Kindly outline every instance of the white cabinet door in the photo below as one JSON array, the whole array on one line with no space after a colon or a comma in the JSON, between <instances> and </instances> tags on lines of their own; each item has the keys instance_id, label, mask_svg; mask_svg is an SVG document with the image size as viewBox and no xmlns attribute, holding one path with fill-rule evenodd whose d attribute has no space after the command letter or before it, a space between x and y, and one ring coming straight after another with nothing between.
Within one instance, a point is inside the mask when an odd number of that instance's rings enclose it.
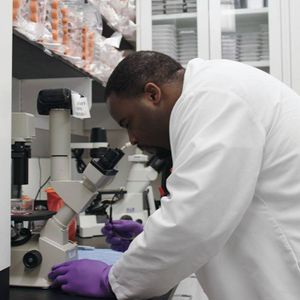
<instances>
[{"instance_id":1,"label":"white cabinet door","mask_svg":"<svg viewBox=\"0 0 300 300\"><path fill-rule=\"evenodd\" d=\"M300 0L270 0L270 46L270 60L271 74L284 82L300 94L300 34L299 36L300 28Z\"/></svg>"},{"instance_id":2,"label":"white cabinet door","mask_svg":"<svg viewBox=\"0 0 300 300\"><path fill-rule=\"evenodd\" d=\"M152 1L150 0L136 0L136 23L137 29L136 34L137 38L136 43L136 49L137 51L144 50L151 50L152 48Z\"/></svg>"},{"instance_id":3,"label":"white cabinet door","mask_svg":"<svg viewBox=\"0 0 300 300\"><path fill-rule=\"evenodd\" d=\"M290 49L291 61L290 59L291 86L294 90L300 94L300 0L289 0L290 15L289 13L290 27L289 29L290 33Z\"/></svg>"},{"instance_id":4,"label":"white cabinet door","mask_svg":"<svg viewBox=\"0 0 300 300\"><path fill-rule=\"evenodd\" d=\"M137 50L155 50L166 54L177 60L184 65L191 59L196 57L209 58L209 17L208 12L209 4L209 0L139 0L137 3L137 23L138 29Z\"/></svg>"},{"instance_id":5,"label":"white cabinet door","mask_svg":"<svg viewBox=\"0 0 300 300\"><path fill-rule=\"evenodd\" d=\"M210 30L210 59L221 59L219 58L234 60L242 62L259 68L269 72L270 64L269 31L269 10L268 3L263 0L213 0L209 2Z\"/></svg>"},{"instance_id":6,"label":"white cabinet door","mask_svg":"<svg viewBox=\"0 0 300 300\"><path fill-rule=\"evenodd\" d=\"M282 81L291 86L291 60L290 45L291 41L290 26L290 0L269 0L269 11L270 9L269 18L270 46L270 73Z\"/></svg>"},{"instance_id":7,"label":"white cabinet door","mask_svg":"<svg viewBox=\"0 0 300 300\"><path fill-rule=\"evenodd\" d=\"M138 33L137 50L156 50L172 56L184 65L191 57L200 57L206 59L218 59L222 58L236 60L259 68L271 74L289 85L300 93L300 37L299 33L300 25L299 13L300 9L300 0L137 0L137 15Z\"/></svg>"}]
</instances>

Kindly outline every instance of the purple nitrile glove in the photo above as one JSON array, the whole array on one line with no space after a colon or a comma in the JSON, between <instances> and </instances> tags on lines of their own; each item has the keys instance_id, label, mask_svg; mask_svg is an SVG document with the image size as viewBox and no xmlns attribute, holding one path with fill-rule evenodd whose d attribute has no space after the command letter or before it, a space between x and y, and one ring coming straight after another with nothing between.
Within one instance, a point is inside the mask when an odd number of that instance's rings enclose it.
<instances>
[{"instance_id":1,"label":"purple nitrile glove","mask_svg":"<svg viewBox=\"0 0 300 300\"><path fill-rule=\"evenodd\" d=\"M102 233L106 236L106 242L110 244L112 249L117 251L124 252L127 250L133 238L140 234L143 230L143 225L137 222L129 220L114 220L114 221L106 223L102 229Z\"/></svg>"},{"instance_id":2,"label":"purple nitrile glove","mask_svg":"<svg viewBox=\"0 0 300 300\"><path fill-rule=\"evenodd\" d=\"M108 276L111 266L101 261L96 260L83 259L79 260L68 261L64 263L53 266L51 271L48 275L49 279L53 281L51 287L54 288L61 288L61 290L65 292L79 295L86 296L110 299L116 299L114 294L111 289L108 278Z\"/></svg>"}]
</instances>

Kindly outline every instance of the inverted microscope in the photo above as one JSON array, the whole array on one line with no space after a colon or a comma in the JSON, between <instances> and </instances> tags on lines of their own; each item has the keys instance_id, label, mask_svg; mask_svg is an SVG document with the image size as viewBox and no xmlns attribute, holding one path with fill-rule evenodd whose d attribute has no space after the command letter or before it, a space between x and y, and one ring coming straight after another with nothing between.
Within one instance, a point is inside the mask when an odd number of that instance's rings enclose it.
<instances>
[{"instance_id":1,"label":"inverted microscope","mask_svg":"<svg viewBox=\"0 0 300 300\"><path fill-rule=\"evenodd\" d=\"M96 197L89 207L85 211L85 213L81 213L78 218L79 232L79 236L83 238L87 238L101 235L101 230L105 224L103 221L106 216L110 214L110 217L115 220L123 219L132 220L145 224L148 218L156 209L154 194L153 189L151 184L157 179L158 175L166 166L166 160L154 155L149 159L148 155L138 153L137 149L137 153L128 156L128 160L131 164L128 176L124 187L121 187L117 190L107 190L99 191Z\"/></svg>"},{"instance_id":2,"label":"inverted microscope","mask_svg":"<svg viewBox=\"0 0 300 300\"><path fill-rule=\"evenodd\" d=\"M57 213L47 220L39 235L31 236L29 240L21 245L12 247L12 252L10 272L10 284L17 286L26 286L47 288L50 284L47 275L53 265L77 258L77 245L68 241L68 225L74 216L78 215L82 211L90 204L98 190L109 184L117 173L115 167L124 154L120 149L115 149L107 148L101 157L96 159L92 159L83 172L83 180L79 181L72 181L70 174L70 141L71 137L70 120L72 113L72 99L74 92L67 89L56 89L52 90L41 90L38 97L37 108L40 115L49 115L50 129L51 182L52 186L58 195L63 199L65 204Z\"/></svg>"}]
</instances>

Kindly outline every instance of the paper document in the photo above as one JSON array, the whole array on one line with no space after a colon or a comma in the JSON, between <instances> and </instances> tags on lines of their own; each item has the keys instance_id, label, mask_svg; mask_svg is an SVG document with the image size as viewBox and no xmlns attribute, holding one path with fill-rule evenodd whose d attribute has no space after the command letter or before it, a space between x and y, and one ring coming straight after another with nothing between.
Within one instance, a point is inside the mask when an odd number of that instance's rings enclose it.
<instances>
[{"instance_id":1,"label":"paper document","mask_svg":"<svg viewBox=\"0 0 300 300\"><path fill-rule=\"evenodd\" d=\"M122 255L124 253L108 249L88 249L82 250L84 249L79 249L78 252L78 258L81 259L89 259L100 260L110 265L115 263Z\"/></svg>"}]
</instances>

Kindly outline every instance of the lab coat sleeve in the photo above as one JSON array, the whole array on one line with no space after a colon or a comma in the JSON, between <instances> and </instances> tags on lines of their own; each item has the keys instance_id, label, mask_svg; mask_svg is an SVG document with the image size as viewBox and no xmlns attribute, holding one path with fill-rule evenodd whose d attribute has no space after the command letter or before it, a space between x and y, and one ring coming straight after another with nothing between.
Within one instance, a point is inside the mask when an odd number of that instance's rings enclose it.
<instances>
[{"instance_id":1,"label":"lab coat sleeve","mask_svg":"<svg viewBox=\"0 0 300 300\"><path fill-rule=\"evenodd\" d=\"M255 188L262 162L265 133L264 129L255 116L247 103L234 94L215 90L189 95L185 105L179 103L171 117L171 145L175 155L173 159L173 171L168 180L167 186L170 192L170 196L161 198L161 207L148 219L143 232L132 242L130 247L120 260L113 266L109 275L110 284L118 299L145 299L164 294L180 281L203 266L220 251L240 222L254 195ZM193 109L187 109L188 105L192 105Z\"/></svg>"}]
</instances>

